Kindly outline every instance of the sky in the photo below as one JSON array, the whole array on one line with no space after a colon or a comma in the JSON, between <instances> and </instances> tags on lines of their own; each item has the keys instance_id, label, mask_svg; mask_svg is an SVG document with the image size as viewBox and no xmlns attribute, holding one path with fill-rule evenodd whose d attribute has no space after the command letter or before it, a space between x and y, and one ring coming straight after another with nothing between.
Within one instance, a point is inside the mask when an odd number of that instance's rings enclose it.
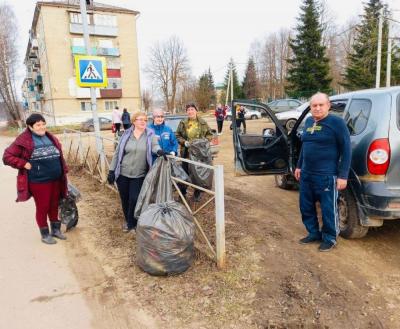
<instances>
[{"instance_id":1,"label":"sky","mask_svg":"<svg viewBox=\"0 0 400 329\"><path fill-rule=\"evenodd\" d=\"M301 0L247 0L243 1L219 0L186 1L180 0L98 0L98 2L119 6L138 11L140 15L137 21L137 33L139 48L139 63L141 70L141 88L150 88L151 82L147 79L143 69L148 62L149 48L157 42L166 40L174 35L181 39L187 50L192 73L196 78L210 68L214 76L214 82L219 83L223 82L228 63L231 57L237 64L237 72L242 77L249 54L251 44L256 40L262 41L269 33L275 32L282 28L293 28L296 24L296 19L299 15ZM28 39L28 32L31 26L36 0L5 0L12 5L17 16L20 40L19 46L22 65ZM362 0L326 0L327 7L336 24L340 26L362 14ZM400 9L400 3L396 0L386 0L390 8ZM400 20L400 10L396 18ZM22 79L24 73L22 69L20 74Z\"/></svg>"}]
</instances>

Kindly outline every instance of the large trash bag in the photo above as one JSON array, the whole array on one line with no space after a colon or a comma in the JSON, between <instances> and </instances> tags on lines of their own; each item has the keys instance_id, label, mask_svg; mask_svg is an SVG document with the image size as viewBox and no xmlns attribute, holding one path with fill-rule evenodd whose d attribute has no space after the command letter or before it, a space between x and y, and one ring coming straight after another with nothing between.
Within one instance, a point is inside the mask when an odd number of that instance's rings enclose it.
<instances>
[{"instance_id":1,"label":"large trash bag","mask_svg":"<svg viewBox=\"0 0 400 329\"><path fill-rule=\"evenodd\" d=\"M59 204L59 218L62 223L66 225L66 229L67 231L76 226L78 222L79 218L78 208L77 208L76 203L80 200L81 196L80 192L75 186L68 182L68 193L67 197L60 199Z\"/></svg>"},{"instance_id":2,"label":"large trash bag","mask_svg":"<svg viewBox=\"0 0 400 329\"><path fill-rule=\"evenodd\" d=\"M210 145L209 141L206 139L197 139L192 141L189 150L189 159L195 161L204 163L212 166L212 157ZM189 175L193 184L197 185L201 187L209 189L212 187L213 177L213 170L211 169L189 163Z\"/></svg>"},{"instance_id":3,"label":"large trash bag","mask_svg":"<svg viewBox=\"0 0 400 329\"><path fill-rule=\"evenodd\" d=\"M181 164L179 163L174 159L170 159L171 165L171 172L172 176L178 178L187 182L191 182L189 175L186 172L183 168Z\"/></svg>"},{"instance_id":4,"label":"large trash bag","mask_svg":"<svg viewBox=\"0 0 400 329\"><path fill-rule=\"evenodd\" d=\"M173 200L173 196L171 174L170 161L163 160L163 157L158 157L155 162L146 176L141 189L137 202L135 209L134 216L138 219L143 211L145 211L149 204L156 203L160 203Z\"/></svg>"},{"instance_id":5,"label":"large trash bag","mask_svg":"<svg viewBox=\"0 0 400 329\"><path fill-rule=\"evenodd\" d=\"M181 273L187 270L192 264L194 257L194 239L195 227L192 216L182 204L174 201L169 202L149 205L147 209L142 213L139 219L136 231L137 251L136 255L138 266L146 272L153 275L164 275Z\"/></svg>"}]
</instances>

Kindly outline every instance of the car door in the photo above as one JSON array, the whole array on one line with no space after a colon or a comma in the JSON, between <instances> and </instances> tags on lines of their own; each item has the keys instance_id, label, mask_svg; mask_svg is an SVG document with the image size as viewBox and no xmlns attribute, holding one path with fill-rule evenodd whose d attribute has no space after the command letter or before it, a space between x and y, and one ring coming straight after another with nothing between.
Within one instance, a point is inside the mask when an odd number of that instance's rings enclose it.
<instances>
[{"instance_id":1,"label":"car door","mask_svg":"<svg viewBox=\"0 0 400 329\"><path fill-rule=\"evenodd\" d=\"M289 156L288 137L284 129L279 123L274 114L266 104L249 102L245 100L234 100L232 103L232 120L233 140L235 156L235 172L239 174L257 174L268 175L288 173L289 169ZM245 121L245 127L243 127L243 122L237 120L236 109L241 106L249 106L257 108L263 114L259 120L253 120Z\"/></svg>"}]
</instances>

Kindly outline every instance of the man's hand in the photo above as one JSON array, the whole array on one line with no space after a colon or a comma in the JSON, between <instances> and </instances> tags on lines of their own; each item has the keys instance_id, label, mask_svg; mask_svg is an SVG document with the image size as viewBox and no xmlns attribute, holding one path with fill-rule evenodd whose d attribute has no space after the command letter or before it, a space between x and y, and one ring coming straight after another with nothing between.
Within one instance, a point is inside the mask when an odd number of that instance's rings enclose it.
<instances>
[{"instance_id":1,"label":"man's hand","mask_svg":"<svg viewBox=\"0 0 400 329\"><path fill-rule=\"evenodd\" d=\"M30 170L31 170L32 166L29 162L26 162L26 164L24 166L25 169Z\"/></svg>"},{"instance_id":2,"label":"man's hand","mask_svg":"<svg viewBox=\"0 0 400 329\"><path fill-rule=\"evenodd\" d=\"M301 174L301 170L300 168L296 168L294 174L296 180L299 181L300 179Z\"/></svg>"},{"instance_id":3,"label":"man's hand","mask_svg":"<svg viewBox=\"0 0 400 329\"><path fill-rule=\"evenodd\" d=\"M336 184L337 186L337 190L344 190L347 186L347 180L345 179L337 178Z\"/></svg>"},{"instance_id":4,"label":"man's hand","mask_svg":"<svg viewBox=\"0 0 400 329\"><path fill-rule=\"evenodd\" d=\"M165 151L161 149L159 149L156 154L160 157L161 156L163 157L166 162L168 160L167 156L167 152L166 154Z\"/></svg>"}]
</instances>

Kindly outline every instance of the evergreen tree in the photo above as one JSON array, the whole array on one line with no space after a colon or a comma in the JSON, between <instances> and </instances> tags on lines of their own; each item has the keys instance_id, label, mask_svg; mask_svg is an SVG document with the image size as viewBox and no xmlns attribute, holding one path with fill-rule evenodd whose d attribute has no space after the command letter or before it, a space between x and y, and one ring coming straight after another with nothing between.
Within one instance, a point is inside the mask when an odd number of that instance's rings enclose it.
<instances>
[{"instance_id":1,"label":"evergreen tree","mask_svg":"<svg viewBox=\"0 0 400 329\"><path fill-rule=\"evenodd\" d=\"M290 40L290 46L293 55L288 61L290 67L288 71L288 83L287 90L288 94L296 98L303 97L309 97L318 91L330 93L330 85L331 79L329 76L329 60L326 56L326 50L322 43L322 29L319 18L320 14L315 0L303 0L302 11L298 20L295 38Z\"/></svg>"},{"instance_id":2,"label":"evergreen tree","mask_svg":"<svg viewBox=\"0 0 400 329\"><path fill-rule=\"evenodd\" d=\"M209 68L208 72L205 72L199 79L195 94L196 101L200 110L204 111L208 109L211 103L215 102L215 89L212 75L210 70Z\"/></svg>"},{"instance_id":3,"label":"evergreen tree","mask_svg":"<svg viewBox=\"0 0 400 329\"><path fill-rule=\"evenodd\" d=\"M257 75L254 59L251 56L248 61L248 62L245 74L242 85L243 94L246 99L255 99L259 98L259 94L260 90L259 85L259 81Z\"/></svg>"},{"instance_id":4,"label":"evergreen tree","mask_svg":"<svg viewBox=\"0 0 400 329\"><path fill-rule=\"evenodd\" d=\"M352 51L348 55L348 65L344 77L345 81L343 85L350 90L362 89L375 87L377 59L378 27L380 9L384 7L383 3L379 0L370 0L365 6L361 21L356 28L356 35ZM386 60L387 54L388 24L386 18L383 23L382 38L382 46L381 67L380 84L383 85L386 78ZM391 78L392 84L396 84L400 83L400 68L398 64L399 54L399 49L395 46L392 51L392 73ZM388 9L383 8L386 15Z\"/></svg>"},{"instance_id":5,"label":"evergreen tree","mask_svg":"<svg viewBox=\"0 0 400 329\"><path fill-rule=\"evenodd\" d=\"M241 86L240 86L237 74L236 67L232 59L231 60L228 65L228 69L226 75L225 74L224 87L225 92L227 89L229 78L230 73L230 69L232 68L233 82L233 98L243 98L243 94ZM231 86L229 86L229 92L228 99L230 102L231 90ZM223 99L221 103L225 103L225 99Z\"/></svg>"}]
</instances>

